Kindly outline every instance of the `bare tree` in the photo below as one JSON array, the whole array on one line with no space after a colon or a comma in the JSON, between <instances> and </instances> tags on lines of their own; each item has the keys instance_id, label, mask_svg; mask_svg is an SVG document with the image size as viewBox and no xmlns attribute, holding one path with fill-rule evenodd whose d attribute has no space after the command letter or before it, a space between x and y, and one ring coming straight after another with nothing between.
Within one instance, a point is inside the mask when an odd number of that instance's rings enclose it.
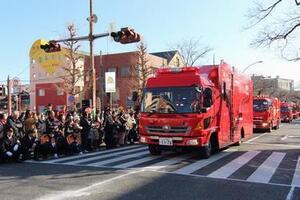
<instances>
[{"instance_id":1,"label":"bare tree","mask_svg":"<svg viewBox=\"0 0 300 200\"><path fill-rule=\"evenodd\" d=\"M278 0L273 0L273 2L269 3L256 2L254 7L249 11L248 16L250 22L247 28L251 28L255 26L260 26L260 30L257 35L255 39L252 41L251 45L255 47L271 47L271 45L275 43L277 46L275 47L280 49L282 57L290 61L297 61L300 59L298 53L298 48L293 45L295 41L300 25L300 14L299 10L300 2L299 0L292 0L288 1Z\"/></svg>"},{"instance_id":2,"label":"bare tree","mask_svg":"<svg viewBox=\"0 0 300 200\"><path fill-rule=\"evenodd\" d=\"M154 69L155 68L149 65L149 60L147 50L147 46L144 42L140 42L137 46L138 51L137 52L137 61L136 65L132 66L132 74L134 77L133 86L132 88L138 92L140 98L138 103L142 103L140 102L143 98L143 90L144 88L148 77L153 74Z\"/></svg>"},{"instance_id":3,"label":"bare tree","mask_svg":"<svg viewBox=\"0 0 300 200\"><path fill-rule=\"evenodd\" d=\"M211 47L204 45L200 43L200 39L195 39L191 38L193 39L185 39L178 42L173 45L169 45L171 49L175 49L179 51L180 55L181 55L184 62L185 66L192 66L201 58L205 57L209 52L213 50Z\"/></svg>"},{"instance_id":4,"label":"bare tree","mask_svg":"<svg viewBox=\"0 0 300 200\"><path fill-rule=\"evenodd\" d=\"M84 57L79 54L78 51L80 47L80 46L77 41L68 41L63 43L66 47L66 64L62 68L64 72L64 76L60 77L63 79L64 85L64 90L69 94L74 96L78 94L83 92L82 89L76 89L76 86L78 83L83 81L84 74L83 65L79 65L79 61L84 59ZM76 28L74 24L71 24L67 26L67 27L69 38L73 38L76 37Z\"/></svg>"}]
</instances>

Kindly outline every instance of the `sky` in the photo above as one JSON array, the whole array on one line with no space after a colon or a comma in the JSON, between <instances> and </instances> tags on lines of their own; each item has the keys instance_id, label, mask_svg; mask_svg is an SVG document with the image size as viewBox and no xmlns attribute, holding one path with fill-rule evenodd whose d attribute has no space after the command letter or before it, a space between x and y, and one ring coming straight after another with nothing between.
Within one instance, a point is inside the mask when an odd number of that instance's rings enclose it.
<instances>
[{"instance_id":1,"label":"sky","mask_svg":"<svg viewBox=\"0 0 300 200\"><path fill-rule=\"evenodd\" d=\"M274 49L262 48L257 49L249 46L250 42L254 39L258 30L256 27L249 30L244 30L248 22L246 15L254 4L254 0L184 0L162 0L158 1L148 0L94 0L94 12L98 17L98 21L95 26L95 33L103 33L109 30L110 24L114 24L117 30L122 27L130 26L143 35L143 40L147 44L149 52L170 51L170 45L175 44L185 39L199 39L203 45L213 48L206 58L200 60L197 64L212 64L214 55L217 63L222 59L241 71L254 62L263 61L250 67L245 73L250 74L256 74L274 77L278 75L283 78L295 79L296 85L300 85L299 62L289 62L281 58L278 52ZM23 84L29 83L29 51L34 41L41 38L47 40L64 38L67 36L66 27L69 23L74 23L77 27L79 36L87 35L89 26L86 19L89 14L89 0L28 0L24 1L16 0L1 0L0 7L0 42L1 46L0 55L0 80L3 84L8 75L21 78ZM123 45L114 42L109 38L100 38L95 41L95 54L101 54L132 51L136 50L136 44ZM88 51L88 42L82 41L81 51Z\"/></svg>"}]
</instances>

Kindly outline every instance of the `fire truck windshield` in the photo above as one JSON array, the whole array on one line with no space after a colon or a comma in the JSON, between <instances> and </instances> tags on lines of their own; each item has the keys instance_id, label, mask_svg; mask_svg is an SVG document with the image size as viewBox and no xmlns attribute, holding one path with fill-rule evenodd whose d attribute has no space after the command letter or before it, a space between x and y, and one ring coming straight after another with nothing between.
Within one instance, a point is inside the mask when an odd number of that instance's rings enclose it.
<instances>
[{"instance_id":1,"label":"fire truck windshield","mask_svg":"<svg viewBox=\"0 0 300 200\"><path fill-rule=\"evenodd\" d=\"M144 91L144 97L142 103L141 111L149 113L194 113L199 112L200 108L200 94L195 87L172 87L174 88L167 87L162 88L146 88Z\"/></svg>"},{"instance_id":2,"label":"fire truck windshield","mask_svg":"<svg viewBox=\"0 0 300 200\"><path fill-rule=\"evenodd\" d=\"M262 100L256 99L255 101L254 99L253 106L253 110L256 111L265 111L269 108L269 104L268 101L264 100Z\"/></svg>"},{"instance_id":3,"label":"fire truck windshield","mask_svg":"<svg viewBox=\"0 0 300 200\"><path fill-rule=\"evenodd\" d=\"M288 107L285 106L281 107L281 112L289 112L291 109Z\"/></svg>"}]
</instances>

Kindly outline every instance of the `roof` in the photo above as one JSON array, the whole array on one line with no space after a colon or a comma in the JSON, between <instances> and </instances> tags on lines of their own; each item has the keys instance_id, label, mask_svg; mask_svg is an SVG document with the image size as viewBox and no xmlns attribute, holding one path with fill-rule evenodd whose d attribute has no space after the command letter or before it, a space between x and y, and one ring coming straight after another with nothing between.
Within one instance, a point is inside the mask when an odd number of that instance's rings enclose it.
<instances>
[{"instance_id":1,"label":"roof","mask_svg":"<svg viewBox=\"0 0 300 200\"><path fill-rule=\"evenodd\" d=\"M171 61L171 60L178 51L176 50L172 50L174 51L169 51L159 52L151 53L149 54L153 55L167 59L168 62Z\"/></svg>"}]
</instances>

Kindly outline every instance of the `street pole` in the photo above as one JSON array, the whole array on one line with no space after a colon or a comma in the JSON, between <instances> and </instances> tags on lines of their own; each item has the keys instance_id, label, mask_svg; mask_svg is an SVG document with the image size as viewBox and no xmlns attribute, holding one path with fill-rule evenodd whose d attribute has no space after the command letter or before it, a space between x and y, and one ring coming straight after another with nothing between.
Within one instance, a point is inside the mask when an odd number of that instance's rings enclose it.
<instances>
[{"instance_id":1,"label":"street pole","mask_svg":"<svg viewBox=\"0 0 300 200\"><path fill-rule=\"evenodd\" d=\"M11 83L10 78L8 75L7 81L7 85L8 97L7 102L8 116L12 114L12 104L11 100L12 102L11 95Z\"/></svg>"},{"instance_id":2,"label":"street pole","mask_svg":"<svg viewBox=\"0 0 300 200\"><path fill-rule=\"evenodd\" d=\"M90 0L90 13L89 24L90 30L89 34L90 50L90 63L92 70L92 104L93 110L95 113L96 105L96 75L94 63L93 45L94 36L93 35L93 22L94 24L93 15L93 0Z\"/></svg>"},{"instance_id":3,"label":"street pole","mask_svg":"<svg viewBox=\"0 0 300 200\"><path fill-rule=\"evenodd\" d=\"M245 69L241 72L243 73L249 68L254 65L261 63L263 63L263 61L259 60L261 61L257 61L251 64L244 68Z\"/></svg>"}]
</instances>

